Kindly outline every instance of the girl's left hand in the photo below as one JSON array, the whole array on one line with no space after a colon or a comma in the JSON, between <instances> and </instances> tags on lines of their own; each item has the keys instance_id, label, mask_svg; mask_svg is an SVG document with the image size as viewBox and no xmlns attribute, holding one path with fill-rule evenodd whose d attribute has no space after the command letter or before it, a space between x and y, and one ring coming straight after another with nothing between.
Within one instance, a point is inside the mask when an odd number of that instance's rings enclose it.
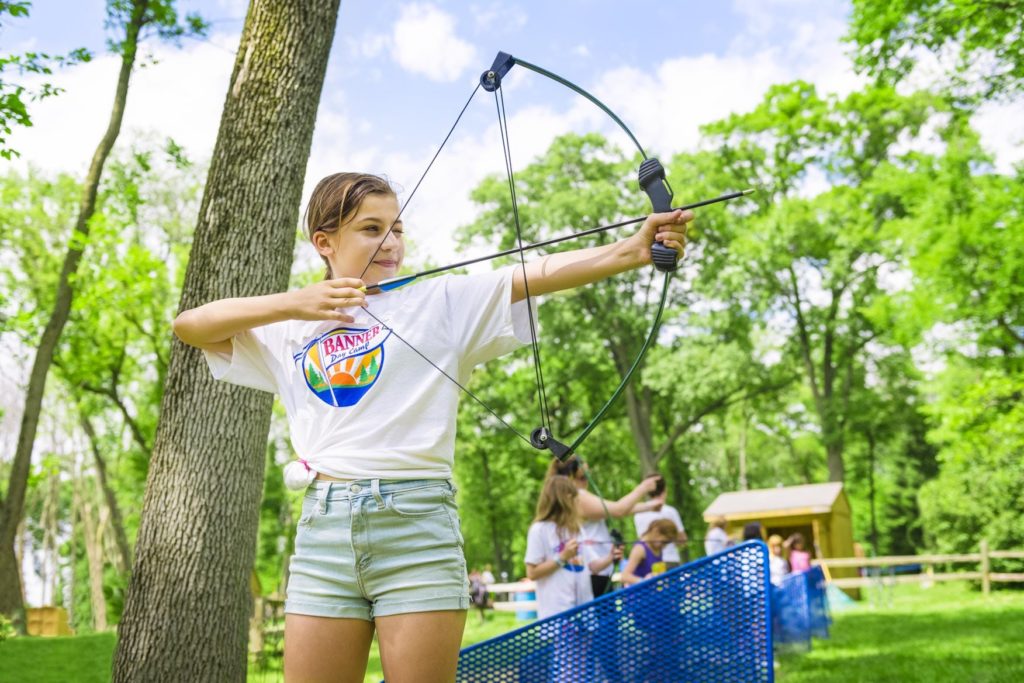
<instances>
[{"instance_id":1,"label":"girl's left hand","mask_svg":"<svg viewBox=\"0 0 1024 683\"><path fill-rule=\"evenodd\" d=\"M629 239L637 242L637 246L643 255L645 263L651 263L651 255L650 248L653 242L657 241L679 252L679 258L684 257L688 224L694 220L695 214L690 210L678 210L674 211L649 215L637 233Z\"/></svg>"}]
</instances>

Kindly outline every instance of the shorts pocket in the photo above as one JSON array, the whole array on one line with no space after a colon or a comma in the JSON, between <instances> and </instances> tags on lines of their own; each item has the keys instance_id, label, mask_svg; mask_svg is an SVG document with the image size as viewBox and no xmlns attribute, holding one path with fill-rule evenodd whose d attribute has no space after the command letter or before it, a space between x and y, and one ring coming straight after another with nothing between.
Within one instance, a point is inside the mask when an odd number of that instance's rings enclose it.
<instances>
[{"instance_id":1,"label":"shorts pocket","mask_svg":"<svg viewBox=\"0 0 1024 683\"><path fill-rule=\"evenodd\" d=\"M390 507L399 515L405 517L422 517L436 515L448 515L447 508L452 499L450 493L445 487L432 486L421 488L397 491L390 494Z\"/></svg>"},{"instance_id":2,"label":"shorts pocket","mask_svg":"<svg viewBox=\"0 0 1024 683\"><path fill-rule=\"evenodd\" d=\"M300 516L297 524L298 528L311 528L314 515L317 510L318 501L314 498L308 496L303 498Z\"/></svg>"}]
</instances>

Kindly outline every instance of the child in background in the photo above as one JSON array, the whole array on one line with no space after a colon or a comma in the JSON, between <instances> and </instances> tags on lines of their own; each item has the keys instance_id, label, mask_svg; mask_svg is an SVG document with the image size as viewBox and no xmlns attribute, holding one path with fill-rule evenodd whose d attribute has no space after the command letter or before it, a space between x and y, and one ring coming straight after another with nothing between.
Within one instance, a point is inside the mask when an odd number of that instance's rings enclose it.
<instances>
[{"instance_id":1,"label":"child in background","mask_svg":"<svg viewBox=\"0 0 1024 683\"><path fill-rule=\"evenodd\" d=\"M607 556L586 566L580 554L581 520L577 504L578 491L576 485L566 476L557 475L546 478L537 506L535 519L528 532L526 555L527 578L536 581L538 617L544 618L590 601L593 597L590 576L591 571L599 571L613 561L612 549L608 548Z\"/></svg>"},{"instance_id":2,"label":"child in background","mask_svg":"<svg viewBox=\"0 0 1024 683\"><path fill-rule=\"evenodd\" d=\"M790 568L793 573L804 572L810 570L810 554L804 550L804 540L802 535L798 532L793 534L786 540L785 545L789 552L788 557Z\"/></svg>"},{"instance_id":3,"label":"child in background","mask_svg":"<svg viewBox=\"0 0 1024 683\"><path fill-rule=\"evenodd\" d=\"M622 583L627 586L636 584L643 580L666 571L666 566L662 554L665 546L675 540L679 532L675 524L671 520L659 519L652 522L639 541L635 543L630 553L628 563L621 576Z\"/></svg>"},{"instance_id":4,"label":"child in background","mask_svg":"<svg viewBox=\"0 0 1024 683\"><path fill-rule=\"evenodd\" d=\"M778 586L781 585L784 579L789 573L789 564L783 554L783 540L780 535L774 534L768 539L769 553L769 561L770 579L771 583Z\"/></svg>"}]
</instances>

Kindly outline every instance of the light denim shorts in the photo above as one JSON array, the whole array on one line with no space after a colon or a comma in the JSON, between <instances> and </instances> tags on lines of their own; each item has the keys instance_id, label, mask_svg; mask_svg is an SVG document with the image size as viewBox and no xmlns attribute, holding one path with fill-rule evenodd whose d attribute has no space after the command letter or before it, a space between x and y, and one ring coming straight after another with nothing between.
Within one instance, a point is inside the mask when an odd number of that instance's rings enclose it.
<instances>
[{"instance_id":1,"label":"light denim shorts","mask_svg":"<svg viewBox=\"0 0 1024 683\"><path fill-rule=\"evenodd\" d=\"M376 479L351 482L314 481L306 492L295 538L295 552L290 562L285 611L294 614L371 620L375 617L417 612L469 609L469 592L462 536L454 498L455 488L449 480L380 481Z\"/></svg>"}]
</instances>

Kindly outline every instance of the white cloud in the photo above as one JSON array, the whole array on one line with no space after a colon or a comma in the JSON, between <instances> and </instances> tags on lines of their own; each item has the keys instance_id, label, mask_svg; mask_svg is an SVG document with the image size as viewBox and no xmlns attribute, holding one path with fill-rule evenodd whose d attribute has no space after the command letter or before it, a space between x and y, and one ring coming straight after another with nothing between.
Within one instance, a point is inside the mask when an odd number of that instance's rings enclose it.
<instances>
[{"instance_id":1,"label":"white cloud","mask_svg":"<svg viewBox=\"0 0 1024 683\"><path fill-rule=\"evenodd\" d=\"M989 103L983 106L973 120L974 127L979 131L982 143L987 151L995 155L997 170L1002 173L1012 173L1014 165L1024 161L1024 98L1019 98L1014 101L1005 103Z\"/></svg>"},{"instance_id":2,"label":"white cloud","mask_svg":"<svg viewBox=\"0 0 1024 683\"><path fill-rule=\"evenodd\" d=\"M478 63L476 48L455 33L455 18L432 5L415 3L403 6L393 32L391 50L392 57L401 66L409 72L421 74L432 80L449 82L457 80L470 66Z\"/></svg>"},{"instance_id":3,"label":"white cloud","mask_svg":"<svg viewBox=\"0 0 1024 683\"><path fill-rule=\"evenodd\" d=\"M234 58L233 50L238 44L239 37L219 34L207 41L188 44L182 49L161 45L151 47L157 63L135 70L130 86L120 142L131 139L136 131L156 131L162 136L173 137L195 159L207 159L212 151ZM55 72L46 79L65 90L61 95L30 104L34 127L18 129L11 135L10 144L23 155L15 165L31 164L49 171L71 171L84 175L96 146L108 124L120 61L113 55L102 55L89 62Z\"/></svg>"}]
</instances>

